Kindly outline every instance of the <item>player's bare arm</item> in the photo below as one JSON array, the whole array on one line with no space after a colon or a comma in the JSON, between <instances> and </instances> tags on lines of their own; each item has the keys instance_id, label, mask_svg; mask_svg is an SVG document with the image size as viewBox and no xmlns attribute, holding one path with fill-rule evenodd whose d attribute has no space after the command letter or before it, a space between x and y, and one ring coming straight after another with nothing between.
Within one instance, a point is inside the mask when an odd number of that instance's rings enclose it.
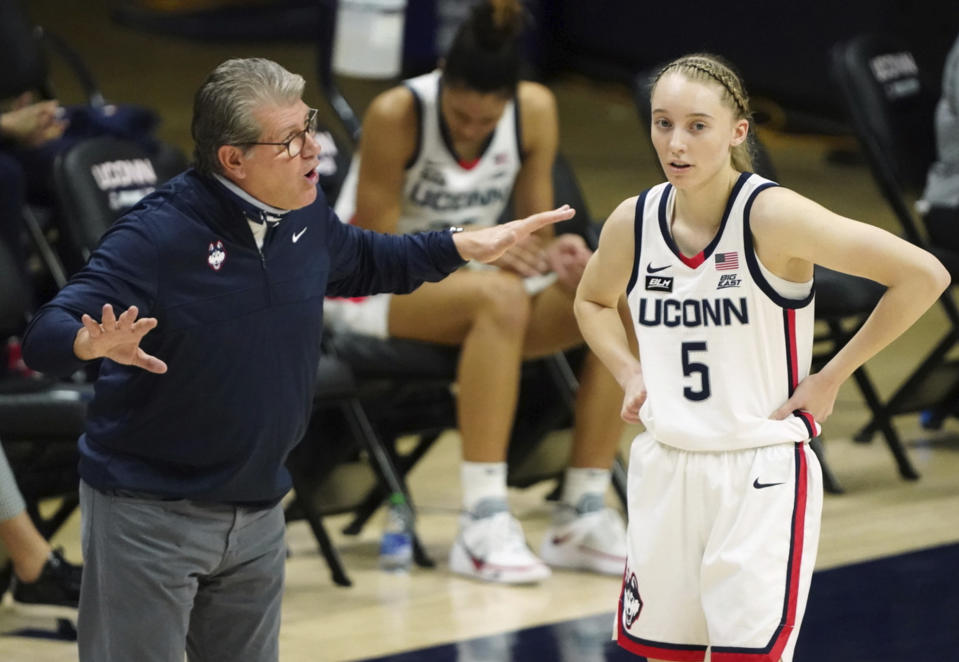
<instances>
[{"instance_id":1,"label":"player's bare arm","mask_svg":"<svg viewBox=\"0 0 959 662\"><path fill-rule=\"evenodd\" d=\"M553 207L552 165L556 154L558 139L558 122L555 100L549 89L540 84L524 81L519 83L517 91L517 104L520 114L520 126L522 165L516 176L513 195L515 212L519 218ZM547 255L547 250L554 235L553 227L548 226L513 247L494 263L498 267L525 277L546 273L551 268Z\"/></svg>"},{"instance_id":2,"label":"player's bare arm","mask_svg":"<svg viewBox=\"0 0 959 662\"><path fill-rule=\"evenodd\" d=\"M402 190L406 165L413 154L419 130L413 93L403 86L390 89L376 97L365 114L360 151L361 158L357 190L363 193L357 196L355 216L352 222L360 227L386 233L395 233L401 210Z\"/></svg>"},{"instance_id":3,"label":"player's bare arm","mask_svg":"<svg viewBox=\"0 0 959 662\"><path fill-rule=\"evenodd\" d=\"M760 260L776 274L794 281L809 280L813 264L873 280L886 286L887 290L864 325L837 355L818 373L811 375L774 417L784 416L794 409L804 409L822 422L831 412L838 388L856 369L890 343L916 321L935 301L950 282L949 274L937 259L922 249L880 228L841 216L788 189L772 188L758 195L752 213L752 227Z\"/></svg>"},{"instance_id":4,"label":"player's bare arm","mask_svg":"<svg viewBox=\"0 0 959 662\"><path fill-rule=\"evenodd\" d=\"M628 284L634 258L634 215L637 198L633 197L621 203L608 218L603 227L598 250L589 261L577 290L574 311L583 336L594 353L600 358L623 388L625 393L622 417L629 422L638 422L638 410L645 398L646 392L640 364L632 350L617 306Z\"/></svg>"},{"instance_id":5,"label":"player's bare arm","mask_svg":"<svg viewBox=\"0 0 959 662\"><path fill-rule=\"evenodd\" d=\"M519 84L517 95L520 117L523 163L518 173L514 189L515 210L518 217L523 217L553 206L554 195L552 179L552 167L557 153L558 137L558 117L555 99L550 90L541 84L525 81ZM547 236L552 236L552 227L538 233Z\"/></svg>"},{"instance_id":6,"label":"player's bare arm","mask_svg":"<svg viewBox=\"0 0 959 662\"><path fill-rule=\"evenodd\" d=\"M552 178L552 168L558 150L558 115L554 97L548 88L537 83L525 82L520 85L518 93L521 115L524 162L518 176L515 191L517 214L524 215L552 206L554 197ZM556 235L550 226L538 233L544 240L543 248L546 264L540 271L552 270L556 273L561 284L574 292L592 252L581 236L574 234Z\"/></svg>"}]
</instances>

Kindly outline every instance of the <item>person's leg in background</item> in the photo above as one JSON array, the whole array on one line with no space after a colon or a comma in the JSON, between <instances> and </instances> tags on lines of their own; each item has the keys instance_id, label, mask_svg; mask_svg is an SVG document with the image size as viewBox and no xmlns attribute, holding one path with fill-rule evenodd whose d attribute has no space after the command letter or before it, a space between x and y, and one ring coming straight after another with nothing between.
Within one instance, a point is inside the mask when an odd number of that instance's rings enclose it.
<instances>
[{"instance_id":1,"label":"person's leg in background","mask_svg":"<svg viewBox=\"0 0 959 662\"><path fill-rule=\"evenodd\" d=\"M26 511L26 505L17 485L8 461L0 445L0 540L10 557L13 567L10 589L11 600L18 611L30 614L72 618L76 616L80 589L81 566L68 563L59 551L52 549L49 543L39 532Z\"/></svg>"},{"instance_id":2,"label":"person's leg in background","mask_svg":"<svg viewBox=\"0 0 959 662\"><path fill-rule=\"evenodd\" d=\"M391 336L457 346L461 347L457 376L457 416L463 455L461 474L463 509L459 531L450 553L450 565L453 572L484 580L508 583L533 583L549 577L549 568L529 550L520 524L509 511L506 480L506 454L517 405L523 341L530 314L530 300L520 279L504 272L460 270L441 283L427 283L413 293L390 298L389 331Z\"/></svg>"},{"instance_id":3,"label":"person's leg in background","mask_svg":"<svg viewBox=\"0 0 959 662\"><path fill-rule=\"evenodd\" d=\"M564 477L562 494L540 548L540 555L549 565L620 575L624 568L626 552L625 525L619 511L606 507L605 496L611 481L611 469L623 432L623 420L619 417L624 393L611 374L593 353L587 350L579 374L579 386L575 404L573 441L570 461ZM535 300L525 347L527 359L582 344L582 340L574 317L569 293L555 285L541 293ZM625 301L620 311L628 319Z\"/></svg>"}]
</instances>

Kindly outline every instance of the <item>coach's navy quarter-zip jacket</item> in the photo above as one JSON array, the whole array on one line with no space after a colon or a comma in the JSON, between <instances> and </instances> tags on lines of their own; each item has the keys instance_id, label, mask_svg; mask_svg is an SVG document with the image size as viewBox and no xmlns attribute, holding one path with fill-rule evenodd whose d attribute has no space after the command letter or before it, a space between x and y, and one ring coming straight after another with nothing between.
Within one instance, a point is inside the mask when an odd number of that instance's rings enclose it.
<instances>
[{"instance_id":1,"label":"coach's navy quarter-zip jacket","mask_svg":"<svg viewBox=\"0 0 959 662\"><path fill-rule=\"evenodd\" d=\"M158 375L103 359L84 434L80 438L80 476L94 488L132 490L163 496L213 502L263 504L278 501L292 485L284 461L306 431L320 351L324 297L410 291L423 282L439 280L463 264L448 232L436 232L402 236L378 234L339 222L320 190L313 205L287 213L267 234L262 249L258 249L238 198L213 178L188 170L144 199L107 232L88 263L33 319L24 338L24 357L32 368L52 374L69 374L82 366L71 349L84 312L99 320L103 304L110 303L117 314L136 304L142 317L156 317L159 325L142 340L142 349L168 363L168 372Z\"/></svg>"}]
</instances>

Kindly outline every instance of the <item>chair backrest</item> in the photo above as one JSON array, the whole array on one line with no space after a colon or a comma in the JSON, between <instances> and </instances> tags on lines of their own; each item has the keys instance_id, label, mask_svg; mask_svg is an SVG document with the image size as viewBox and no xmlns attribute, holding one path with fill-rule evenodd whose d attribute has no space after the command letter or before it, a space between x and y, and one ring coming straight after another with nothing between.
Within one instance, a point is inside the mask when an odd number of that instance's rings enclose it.
<instances>
[{"instance_id":1,"label":"chair backrest","mask_svg":"<svg viewBox=\"0 0 959 662\"><path fill-rule=\"evenodd\" d=\"M330 206L334 205L348 171L353 152L351 147L338 140L334 134L326 128L321 126L317 131L315 139L320 148L318 168L319 180L319 185L325 194Z\"/></svg>"},{"instance_id":2,"label":"chair backrest","mask_svg":"<svg viewBox=\"0 0 959 662\"><path fill-rule=\"evenodd\" d=\"M176 155L160 152L152 155L135 142L123 140L110 136L102 136L81 141L55 159L53 176L58 200L61 229L66 237L73 269L83 264L111 224L147 194L181 170L184 164Z\"/></svg>"},{"instance_id":3,"label":"chair backrest","mask_svg":"<svg viewBox=\"0 0 959 662\"><path fill-rule=\"evenodd\" d=\"M4 340L10 336L21 333L25 325L29 313L30 301L28 294L29 290L25 276L10 247L7 246L5 241L0 240L0 281L3 285L0 289L0 339Z\"/></svg>"},{"instance_id":4,"label":"chair backrest","mask_svg":"<svg viewBox=\"0 0 959 662\"><path fill-rule=\"evenodd\" d=\"M935 158L934 110L937 98L936 89L923 75L912 52L899 38L890 35L864 34L834 45L831 54L831 73L842 103L879 186L899 218L909 240L919 243L921 239L912 213L903 196L921 192L929 167Z\"/></svg>"},{"instance_id":5,"label":"chair backrest","mask_svg":"<svg viewBox=\"0 0 959 662\"><path fill-rule=\"evenodd\" d=\"M60 37L31 22L22 0L4 0L0 5L0 71L4 72L0 78L0 99L13 98L28 90L37 93L43 98L54 98L56 93L50 78L49 56L54 55L65 64L84 94L87 103L92 106L103 106L104 100L97 84L79 53Z\"/></svg>"},{"instance_id":6,"label":"chair backrest","mask_svg":"<svg viewBox=\"0 0 959 662\"><path fill-rule=\"evenodd\" d=\"M47 63L35 30L26 14L21 0L6 0L0 3L0 70L4 71L0 79L0 99L12 98L27 90L41 90L44 96L48 96L50 91L46 89L48 74Z\"/></svg>"}]
</instances>

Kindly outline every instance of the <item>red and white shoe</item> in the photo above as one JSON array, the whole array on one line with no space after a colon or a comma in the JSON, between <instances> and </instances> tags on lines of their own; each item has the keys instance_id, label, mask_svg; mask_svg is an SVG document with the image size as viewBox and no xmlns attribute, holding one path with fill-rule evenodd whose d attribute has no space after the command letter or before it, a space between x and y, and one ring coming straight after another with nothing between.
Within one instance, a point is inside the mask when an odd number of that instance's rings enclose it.
<instances>
[{"instance_id":1,"label":"red and white shoe","mask_svg":"<svg viewBox=\"0 0 959 662\"><path fill-rule=\"evenodd\" d=\"M449 555L450 569L455 573L484 581L511 584L530 584L542 581L551 575L550 568L530 550L519 522L507 509L505 503L485 503L485 499L473 512L461 514L460 529Z\"/></svg>"},{"instance_id":2,"label":"red and white shoe","mask_svg":"<svg viewBox=\"0 0 959 662\"><path fill-rule=\"evenodd\" d=\"M604 574L623 575L626 559L626 527L619 512L604 505L601 495L586 495L575 508L565 504L559 504L554 512L552 523L545 535L540 550L541 558L551 566L589 571Z\"/></svg>"}]
</instances>

